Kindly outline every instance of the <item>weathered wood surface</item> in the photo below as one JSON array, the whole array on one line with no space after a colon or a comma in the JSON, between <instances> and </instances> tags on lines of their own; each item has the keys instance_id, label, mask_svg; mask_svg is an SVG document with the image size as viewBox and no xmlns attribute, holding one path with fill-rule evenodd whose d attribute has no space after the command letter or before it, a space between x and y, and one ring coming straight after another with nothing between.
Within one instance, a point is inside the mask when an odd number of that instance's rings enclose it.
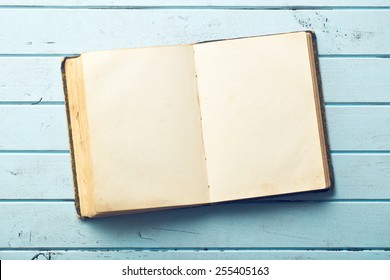
<instances>
[{"instance_id":1,"label":"weathered wood surface","mask_svg":"<svg viewBox=\"0 0 390 280\"><path fill-rule=\"evenodd\" d=\"M88 250L48 250L43 251L33 250L20 250L16 251L8 250L0 250L0 259L23 260L27 259L32 260L67 260L71 259L82 260L88 260L92 259L103 260L163 260L167 259L176 260L225 260L223 259L232 260L304 260L319 260L326 259L349 260L357 260L364 259L377 260L390 259L390 252L382 250L359 250L355 249L347 250L270 250L259 250L255 249L251 250L212 250L208 249L188 250L130 250Z\"/></svg>"},{"instance_id":2,"label":"weathered wood surface","mask_svg":"<svg viewBox=\"0 0 390 280\"><path fill-rule=\"evenodd\" d=\"M294 7L306 8L311 7L336 7L389 7L388 1L384 0L361 0L357 1L345 0L334 0L330 1L324 0L242 0L158 0L112 0L108 1L90 0L21 0L17 2L10 0L0 0L0 6L14 6L53 7L69 7L73 8L92 7L118 8L125 7L138 7L142 8L165 7L171 8L174 7L214 7L229 8L254 7L263 8L272 7L280 9L290 9Z\"/></svg>"},{"instance_id":3,"label":"weathered wood surface","mask_svg":"<svg viewBox=\"0 0 390 280\"><path fill-rule=\"evenodd\" d=\"M76 217L73 202L1 202L0 207L0 219L2 223L2 229L0 233L0 249L21 248L121 248L125 249L138 248L218 248L222 249L243 248L292 248L347 248L370 249L388 249L390 240L390 202L278 202L234 203L183 209L168 210L123 216L83 220Z\"/></svg>"},{"instance_id":4,"label":"weathered wood surface","mask_svg":"<svg viewBox=\"0 0 390 280\"><path fill-rule=\"evenodd\" d=\"M271 259L389 259L390 238L390 40L390 2L382 0L367 1L249 0L126 1L122 0L103 1L25 0L17 1L0 0L0 259ZM92 50L178 44L240 36L246 36L309 29L317 33L321 72L336 185L331 192L299 194L220 205L167 211L93 220L79 220L74 210L71 174L60 71L60 62L63 55L79 53Z\"/></svg>"},{"instance_id":5,"label":"weathered wood surface","mask_svg":"<svg viewBox=\"0 0 390 280\"><path fill-rule=\"evenodd\" d=\"M386 44L386 39L390 37L390 29L384 27L390 25L390 9L359 10L245 10L217 9L219 10L201 9L119 9L114 10L100 9L26 9L8 8L0 10L0 54L74 54L95 50L149 46L183 44L209 40L306 30L315 30L318 41L318 50L321 55L357 55L366 54L383 56L390 54L390 44Z\"/></svg>"}]
</instances>

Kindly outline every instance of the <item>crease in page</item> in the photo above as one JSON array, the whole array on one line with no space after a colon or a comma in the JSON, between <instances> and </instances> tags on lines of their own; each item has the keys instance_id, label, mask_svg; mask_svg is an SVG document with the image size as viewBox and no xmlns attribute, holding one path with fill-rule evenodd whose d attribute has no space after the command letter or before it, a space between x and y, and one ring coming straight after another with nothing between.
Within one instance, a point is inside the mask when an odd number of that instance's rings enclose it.
<instances>
[{"instance_id":1,"label":"crease in page","mask_svg":"<svg viewBox=\"0 0 390 280\"><path fill-rule=\"evenodd\" d=\"M203 153L205 161L205 170L206 178L208 186L207 188L208 192L208 202L212 202L211 200L210 189L210 185L208 173L207 160L207 156L205 146L205 142L203 130L202 111L200 103L199 88L198 81L198 75L197 64L194 45L192 45L194 64L194 68L196 84L197 89L196 89L198 105L199 106L200 120L201 133L202 141Z\"/></svg>"}]
</instances>

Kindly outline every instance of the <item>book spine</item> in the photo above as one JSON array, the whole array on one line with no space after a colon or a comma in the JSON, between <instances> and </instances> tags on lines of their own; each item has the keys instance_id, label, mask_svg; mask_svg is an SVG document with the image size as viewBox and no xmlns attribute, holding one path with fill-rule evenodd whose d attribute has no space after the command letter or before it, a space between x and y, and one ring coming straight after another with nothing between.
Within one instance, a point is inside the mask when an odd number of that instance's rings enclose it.
<instances>
[{"instance_id":1,"label":"book spine","mask_svg":"<svg viewBox=\"0 0 390 280\"><path fill-rule=\"evenodd\" d=\"M63 88L64 93L65 105L67 120L68 133L70 150L70 154L72 173L73 184L75 197L75 206L78 216L82 217L81 216L80 202L78 186L76 168L75 156L74 151L72 132L71 122L70 117L70 113L68 96L68 92L66 80L65 63L68 58L75 58L73 57L66 57L62 60L61 64L61 68Z\"/></svg>"},{"instance_id":2,"label":"book spine","mask_svg":"<svg viewBox=\"0 0 390 280\"><path fill-rule=\"evenodd\" d=\"M320 101L320 108L322 123L324 134L324 139L326 151L327 165L328 165L330 185L329 188L334 188L334 175L332 162L331 157L329 139L328 128L326 119L325 108L325 103L323 95L322 80L321 82L320 68L318 56L318 52L317 39L315 33L312 31L306 31L311 33L313 48L315 68L316 75L318 87L318 93Z\"/></svg>"}]
</instances>

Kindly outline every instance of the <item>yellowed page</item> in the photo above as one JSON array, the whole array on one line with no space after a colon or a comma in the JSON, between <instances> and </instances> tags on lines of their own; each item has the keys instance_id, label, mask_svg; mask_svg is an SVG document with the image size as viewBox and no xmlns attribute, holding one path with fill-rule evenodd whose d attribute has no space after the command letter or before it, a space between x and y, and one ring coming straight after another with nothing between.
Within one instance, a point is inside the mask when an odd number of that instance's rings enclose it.
<instances>
[{"instance_id":1,"label":"yellowed page","mask_svg":"<svg viewBox=\"0 0 390 280\"><path fill-rule=\"evenodd\" d=\"M84 73L87 117L89 126L90 140L96 209L98 213L109 211L117 211L204 203L209 201L199 109L193 59L193 51L191 46L176 46L170 47L123 50L88 53L81 55Z\"/></svg>"},{"instance_id":2,"label":"yellowed page","mask_svg":"<svg viewBox=\"0 0 390 280\"><path fill-rule=\"evenodd\" d=\"M325 188L325 181L313 87L306 34L302 32L199 44L194 46L203 131L211 201L221 201Z\"/></svg>"}]
</instances>

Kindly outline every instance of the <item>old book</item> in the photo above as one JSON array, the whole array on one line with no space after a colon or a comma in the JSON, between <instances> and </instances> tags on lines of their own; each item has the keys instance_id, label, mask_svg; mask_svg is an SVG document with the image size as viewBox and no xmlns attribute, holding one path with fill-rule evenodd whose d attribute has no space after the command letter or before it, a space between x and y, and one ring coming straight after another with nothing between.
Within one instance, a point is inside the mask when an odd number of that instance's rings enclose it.
<instances>
[{"instance_id":1,"label":"old book","mask_svg":"<svg viewBox=\"0 0 390 280\"><path fill-rule=\"evenodd\" d=\"M93 217L172 207L195 205L330 188L331 174L327 149L312 32L297 32L281 34L225 40L185 45L90 52L79 56L65 59L62 66L69 131L77 210L81 217Z\"/></svg>"}]
</instances>

